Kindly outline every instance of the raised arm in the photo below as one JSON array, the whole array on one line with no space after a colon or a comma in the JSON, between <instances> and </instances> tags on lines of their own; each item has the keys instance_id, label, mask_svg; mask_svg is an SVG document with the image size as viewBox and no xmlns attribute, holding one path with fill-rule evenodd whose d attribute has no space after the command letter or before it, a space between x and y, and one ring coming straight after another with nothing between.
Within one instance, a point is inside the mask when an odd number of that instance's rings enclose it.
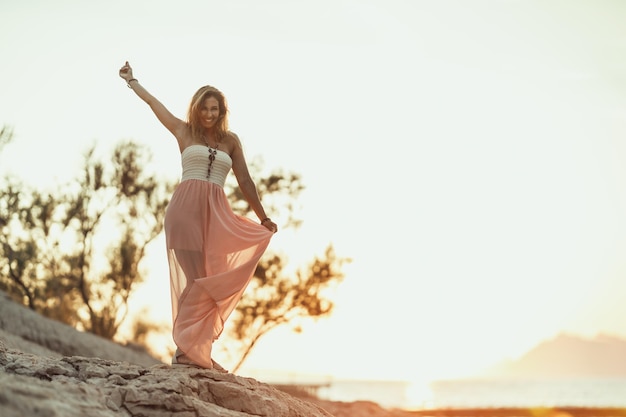
<instances>
[{"instance_id":1,"label":"raised arm","mask_svg":"<svg viewBox=\"0 0 626 417\"><path fill-rule=\"evenodd\" d=\"M142 100L148 104L158 119L177 139L180 149L184 149L184 144L183 142L187 132L187 126L185 122L175 116L157 99L144 88L134 76L130 65L127 60L124 66L122 66L119 72L120 77L124 79L127 83L128 87L132 89Z\"/></svg>"},{"instance_id":2,"label":"raised arm","mask_svg":"<svg viewBox=\"0 0 626 417\"><path fill-rule=\"evenodd\" d=\"M234 147L231 156L233 164L232 167L239 186L246 200L261 222L267 229L275 233L278 229L277 225L266 215L257 191L256 186L249 173L245 159L241 143L238 137L231 132L234 142Z\"/></svg>"}]
</instances>

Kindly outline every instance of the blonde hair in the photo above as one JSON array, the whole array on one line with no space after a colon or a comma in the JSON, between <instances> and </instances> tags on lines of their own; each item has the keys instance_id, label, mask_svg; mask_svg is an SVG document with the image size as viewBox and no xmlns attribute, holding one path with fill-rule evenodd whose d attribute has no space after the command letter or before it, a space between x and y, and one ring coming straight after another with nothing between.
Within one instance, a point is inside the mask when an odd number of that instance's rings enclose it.
<instances>
[{"instance_id":1,"label":"blonde hair","mask_svg":"<svg viewBox=\"0 0 626 417\"><path fill-rule=\"evenodd\" d=\"M226 135L228 131L228 107L224 94L216 88L210 85L206 85L197 90L193 96L190 103L187 114L187 122L193 137L197 139L203 138L204 133L204 129L201 124L200 119L201 109L206 99L213 97L218 101L219 107L219 115L215 126L218 139L223 139Z\"/></svg>"}]
</instances>

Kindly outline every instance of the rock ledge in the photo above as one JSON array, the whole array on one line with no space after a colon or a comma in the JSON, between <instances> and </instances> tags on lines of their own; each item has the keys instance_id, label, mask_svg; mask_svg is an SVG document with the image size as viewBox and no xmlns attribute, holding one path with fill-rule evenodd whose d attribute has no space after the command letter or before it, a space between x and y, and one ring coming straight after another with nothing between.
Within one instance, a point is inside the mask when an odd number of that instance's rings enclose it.
<instances>
[{"instance_id":1,"label":"rock ledge","mask_svg":"<svg viewBox=\"0 0 626 417\"><path fill-rule=\"evenodd\" d=\"M328 417L332 415L317 405L301 400L253 379L196 368L161 364L148 367L123 362L78 356L64 357L43 357L9 349L0 341L0 408L2 417L47 416L79 417L131 416L161 417L170 416L190 417L205 416L243 417L247 416L290 417L308 416L315 417Z\"/></svg>"}]
</instances>

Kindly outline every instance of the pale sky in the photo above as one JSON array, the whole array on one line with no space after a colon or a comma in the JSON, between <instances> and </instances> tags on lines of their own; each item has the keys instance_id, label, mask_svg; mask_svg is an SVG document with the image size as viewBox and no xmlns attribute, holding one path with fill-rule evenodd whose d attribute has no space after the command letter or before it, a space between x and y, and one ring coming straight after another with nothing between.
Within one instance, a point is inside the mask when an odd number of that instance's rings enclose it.
<instances>
[{"instance_id":1,"label":"pale sky","mask_svg":"<svg viewBox=\"0 0 626 417\"><path fill-rule=\"evenodd\" d=\"M213 84L226 93L231 109L231 129L240 135L249 158L262 157L267 167L301 173L307 188L302 198L304 226L296 233L284 231L273 239L271 250L288 251L293 262L309 260L332 242L339 256L352 257L345 280L333 294L337 309L331 318L306 325L301 336L280 330L263 340L247 362L248 373L274 369L300 373L314 372L341 377L419 379L466 376L505 358L517 357L541 341L564 331L590 337L601 332L626 337L626 169L626 3L619 1L441 0L205 1L86 2L77 0L25 1L0 3L0 123L14 127L15 141L0 154L0 174L10 172L40 186L62 183L76 174L83 153L93 142L103 149L127 138L152 146L156 167L165 178L178 179L180 168L176 142L118 76L118 68L129 59L137 79L175 113L183 118L191 95L202 85ZM169 290L163 244L158 241L151 259L151 280L136 297L169 320Z\"/></svg>"}]
</instances>

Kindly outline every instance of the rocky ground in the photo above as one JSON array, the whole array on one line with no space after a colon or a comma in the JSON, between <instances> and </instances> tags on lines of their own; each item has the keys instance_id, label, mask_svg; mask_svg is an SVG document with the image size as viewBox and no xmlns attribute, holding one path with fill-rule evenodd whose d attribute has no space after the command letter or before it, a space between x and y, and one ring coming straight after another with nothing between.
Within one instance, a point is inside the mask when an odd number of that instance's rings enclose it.
<instances>
[{"instance_id":1,"label":"rocky ground","mask_svg":"<svg viewBox=\"0 0 626 417\"><path fill-rule=\"evenodd\" d=\"M251 378L188 367L174 367L160 362L142 350L120 345L91 334L79 332L67 325L43 317L14 302L0 292L0 416L5 417L80 417L131 416L162 417L169 416L192 417L206 416L329 417L397 417L410 415L406 412L386 410L376 404L368 402L347 403L324 401L312 397L293 395Z\"/></svg>"},{"instance_id":2,"label":"rocky ground","mask_svg":"<svg viewBox=\"0 0 626 417\"><path fill-rule=\"evenodd\" d=\"M14 302L0 291L0 417L106 417L110 416L157 417L252 417L444 417L626 417L626 409L578 408L427 410L410 412L401 410L387 410L372 402L334 402L321 400L291 387L278 388L250 378L189 367L173 367L157 360L138 347L123 346L88 333L79 332L67 325L45 318Z\"/></svg>"}]
</instances>

